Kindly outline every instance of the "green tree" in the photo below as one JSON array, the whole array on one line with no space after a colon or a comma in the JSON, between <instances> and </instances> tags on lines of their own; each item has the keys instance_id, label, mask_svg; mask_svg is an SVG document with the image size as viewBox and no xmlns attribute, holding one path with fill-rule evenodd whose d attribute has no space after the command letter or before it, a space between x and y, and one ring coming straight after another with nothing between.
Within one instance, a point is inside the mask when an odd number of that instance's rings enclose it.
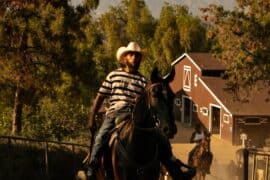
<instances>
[{"instance_id":1,"label":"green tree","mask_svg":"<svg viewBox=\"0 0 270 180\"><path fill-rule=\"evenodd\" d=\"M208 42L206 36L206 29L199 18L188 15L182 15L178 16L177 17L177 24L179 31L180 39L180 43L183 48L185 52L195 51L200 52L206 51L209 49L208 46Z\"/></svg>"},{"instance_id":2,"label":"green tree","mask_svg":"<svg viewBox=\"0 0 270 180\"><path fill-rule=\"evenodd\" d=\"M151 45L151 49L153 56L155 62L152 63L157 64L160 69L162 69L162 73L166 72L166 71L170 65L171 61L178 55L175 53L180 53L181 51L181 46L179 42L180 37L179 36L176 20L175 12L173 6L172 6L167 3L165 3L161 10L160 16L154 36L154 39Z\"/></svg>"},{"instance_id":3,"label":"green tree","mask_svg":"<svg viewBox=\"0 0 270 180\"><path fill-rule=\"evenodd\" d=\"M99 31L102 38L102 44L99 48L95 53L95 58L96 64L98 69L103 70L99 73L105 72L102 74L103 78L110 71L117 66L117 62L115 60L115 54L117 50L121 46L126 45L130 41L136 41L143 47L148 47L152 40L155 27L156 21L152 16L146 5L144 1L140 0L122 0L119 6L115 7L110 7L109 11L102 15L97 21L98 33ZM147 53L145 59L143 63L147 63L149 59ZM149 70L142 68L145 67L143 64L141 71L144 73Z\"/></svg>"},{"instance_id":4,"label":"green tree","mask_svg":"<svg viewBox=\"0 0 270 180\"><path fill-rule=\"evenodd\" d=\"M22 122L23 106L28 105L37 104L39 98L45 95L55 96L55 90L54 86L63 82L61 78L62 72L67 72L73 75L71 82L76 82L80 76L78 69L80 63L76 62L77 53L76 40L84 38L83 32L80 28L82 14L90 12L89 8L96 5L91 4L91 1L86 1L85 7L80 7L75 11L74 7L70 6L67 0L61 1L46 0L42 1L32 1L5 1L0 6L1 13L0 20L0 66L1 70L0 77L0 83L4 85L0 90L6 92L10 90L15 93L10 97L14 97L13 104L12 133L15 134L21 132ZM77 92L73 88L73 92Z\"/></svg>"},{"instance_id":5,"label":"green tree","mask_svg":"<svg viewBox=\"0 0 270 180\"><path fill-rule=\"evenodd\" d=\"M184 6L178 5L171 5L166 2L162 8L159 21L157 27L155 31L154 39L151 45L151 49L153 57L156 60L153 62L159 66L163 73L167 72L170 67L171 62L181 55L183 52L194 51L206 51L207 49L206 31L200 20L196 17L194 17L188 12L188 8Z\"/></svg>"},{"instance_id":6,"label":"green tree","mask_svg":"<svg viewBox=\"0 0 270 180\"><path fill-rule=\"evenodd\" d=\"M226 11L221 7L215 6L211 6L203 10L207 18L213 25L209 33L209 37L215 42L213 45L213 51L215 52L218 59L224 62L228 65L228 71L225 73L228 78L228 89L238 92L242 89L247 89L254 87L257 81L264 80L269 86L270 74L270 2L267 0L259 0L255 1L245 0L237 0L238 8L232 11Z\"/></svg>"}]
</instances>

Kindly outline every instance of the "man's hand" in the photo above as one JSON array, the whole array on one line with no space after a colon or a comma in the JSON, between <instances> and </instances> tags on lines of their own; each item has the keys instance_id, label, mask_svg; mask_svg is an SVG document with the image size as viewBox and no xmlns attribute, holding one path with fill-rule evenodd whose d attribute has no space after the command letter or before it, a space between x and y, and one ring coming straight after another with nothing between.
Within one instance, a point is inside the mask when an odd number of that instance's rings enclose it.
<instances>
[{"instance_id":1,"label":"man's hand","mask_svg":"<svg viewBox=\"0 0 270 180\"><path fill-rule=\"evenodd\" d=\"M93 117L90 117L88 126L91 132L91 134L94 134L96 132L97 128L97 126L95 116L91 116Z\"/></svg>"},{"instance_id":2,"label":"man's hand","mask_svg":"<svg viewBox=\"0 0 270 180\"><path fill-rule=\"evenodd\" d=\"M97 128L96 120L96 116L105 98L105 96L98 93L95 99L91 108L90 113L89 119L88 126L92 134L96 132Z\"/></svg>"}]
</instances>

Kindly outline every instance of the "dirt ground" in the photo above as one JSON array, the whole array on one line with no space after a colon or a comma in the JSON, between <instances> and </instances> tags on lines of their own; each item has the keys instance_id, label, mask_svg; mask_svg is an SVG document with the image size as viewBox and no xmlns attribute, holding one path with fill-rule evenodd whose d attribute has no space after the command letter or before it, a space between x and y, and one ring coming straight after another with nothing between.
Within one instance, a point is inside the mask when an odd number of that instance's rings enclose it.
<instances>
[{"instance_id":1,"label":"dirt ground","mask_svg":"<svg viewBox=\"0 0 270 180\"><path fill-rule=\"evenodd\" d=\"M235 155L237 149L242 148L238 146L232 146L230 142L226 141L227 140L220 139L218 135L212 135L211 140L211 150L214 156L213 161L211 168L211 174L210 174L206 176L206 180L236 180L238 179L235 173L236 167L236 159ZM193 129L193 128L184 125L179 122L177 122L178 130L178 132L175 137L171 141L173 149L174 155L183 161L183 162L187 163L187 159L189 151L193 148L194 144L189 144L189 139L192 133Z\"/></svg>"}]
</instances>

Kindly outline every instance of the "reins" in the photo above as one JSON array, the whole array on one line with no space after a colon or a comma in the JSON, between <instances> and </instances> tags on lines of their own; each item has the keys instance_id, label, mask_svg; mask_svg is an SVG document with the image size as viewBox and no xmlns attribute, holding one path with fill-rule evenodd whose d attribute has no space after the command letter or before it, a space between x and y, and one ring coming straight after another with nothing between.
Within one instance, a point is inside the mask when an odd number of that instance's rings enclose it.
<instances>
[{"instance_id":1,"label":"reins","mask_svg":"<svg viewBox=\"0 0 270 180\"><path fill-rule=\"evenodd\" d=\"M151 109L150 102L149 101L150 97L149 99L150 95L150 90L155 87L161 85L162 87L162 83L155 83L151 84L147 87L146 87L145 91L147 95L147 101L148 99L147 105L148 103L148 108Z\"/></svg>"},{"instance_id":2,"label":"reins","mask_svg":"<svg viewBox=\"0 0 270 180\"><path fill-rule=\"evenodd\" d=\"M155 152L153 159L152 159L145 164L143 164L143 165L136 162L136 160L130 158L128 155L127 149L125 147L122 141L119 137L119 133L127 122L124 122L119 129L118 134L117 136L116 134L116 139L117 149L121 155L124 160L122 163L126 166L129 166L135 168L136 170L137 175L142 175L147 169L152 167L154 164L158 163L158 147L155 148ZM147 87L146 86L145 92L147 97L145 98L147 107L150 112L150 118L153 118L153 122L157 121L157 116L153 113L149 99L150 99L150 90L155 87L159 85L161 85L161 83L154 83ZM135 107L132 112L131 122L134 123L134 129L140 131L148 133L158 133L158 128L160 127L154 125L153 127L140 127L136 125L135 126L134 114L134 112Z\"/></svg>"},{"instance_id":3,"label":"reins","mask_svg":"<svg viewBox=\"0 0 270 180\"><path fill-rule=\"evenodd\" d=\"M145 91L146 93L147 99L146 97L147 101L147 106L151 113L151 118L153 118L155 122L158 122L158 120L156 116L153 112L151 108L151 105L149 101L150 97L150 90L155 87L163 84L159 83L153 83L146 87ZM139 127L135 125L134 128L140 131L148 132L153 133L157 132L159 127L158 126L150 127L145 128ZM133 108L132 116L132 120L134 120L134 110Z\"/></svg>"}]
</instances>

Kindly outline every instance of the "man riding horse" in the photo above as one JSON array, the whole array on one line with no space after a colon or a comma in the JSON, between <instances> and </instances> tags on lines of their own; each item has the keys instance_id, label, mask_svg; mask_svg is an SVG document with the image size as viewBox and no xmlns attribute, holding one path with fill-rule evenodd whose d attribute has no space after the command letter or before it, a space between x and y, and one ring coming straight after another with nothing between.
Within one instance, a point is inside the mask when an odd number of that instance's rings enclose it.
<instances>
[{"instance_id":1,"label":"man riding horse","mask_svg":"<svg viewBox=\"0 0 270 180\"><path fill-rule=\"evenodd\" d=\"M116 127L116 119L125 116L125 117L130 116L137 98L141 96L144 91L147 81L145 77L141 75L138 71L142 58L142 50L136 42L131 42L126 46L120 47L117 51L116 55L117 59L120 64L120 68L109 73L99 90L92 107L92 113L89 120L89 126L91 131L94 132L96 128L95 117L105 98L109 98L109 107L106 113L106 116L96 136L94 144L91 153L90 161L87 170L88 179L93 179L99 165L99 158L107 144L111 134L109 133ZM159 159L169 172L173 179L181 179L180 169L182 162L174 157L172 153L171 146L167 137L160 133L158 147L160 154ZM112 179L113 175L108 170L107 175L107 179ZM176 133L176 126L174 132Z\"/></svg>"},{"instance_id":2,"label":"man riding horse","mask_svg":"<svg viewBox=\"0 0 270 180\"><path fill-rule=\"evenodd\" d=\"M210 164L211 166L213 156L210 149L210 138L211 134L205 129L203 127L201 124L197 123L195 126L195 130L192 134L190 139L190 143L196 143L196 144L193 149L189 152L188 159L188 163L191 167L192 166L198 167L198 163L197 165L194 164L194 160L197 159L198 161L197 163L201 162L202 158L204 158L202 155L206 155L205 156L205 162L207 165L205 171L208 174L210 174ZM203 150L205 152L199 152Z\"/></svg>"}]
</instances>

